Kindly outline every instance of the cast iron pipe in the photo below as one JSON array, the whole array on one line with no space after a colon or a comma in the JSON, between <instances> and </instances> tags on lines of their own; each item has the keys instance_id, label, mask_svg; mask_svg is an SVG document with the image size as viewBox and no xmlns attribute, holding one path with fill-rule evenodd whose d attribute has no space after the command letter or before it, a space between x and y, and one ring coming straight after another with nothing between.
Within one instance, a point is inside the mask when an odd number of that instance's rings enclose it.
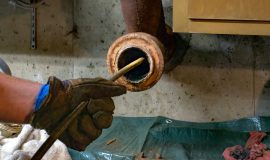
<instances>
[{"instance_id":1,"label":"cast iron pipe","mask_svg":"<svg viewBox=\"0 0 270 160\"><path fill-rule=\"evenodd\" d=\"M162 53L164 52L163 46L158 40L158 39L148 34L140 32L132 33L123 36L119 38L113 43L108 52L107 61L108 68L110 73L113 74L115 73L127 64L141 57L145 58L144 62L139 66L133 70L118 79L117 82L127 87L128 90L133 91L140 91L145 90L153 86L160 78L163 72L164 66L164 61Z\"/></svg>"},{"instance_id":2,"label":"cast iron pipe","mask_svg":"<svg viewBox=\"0 0 270 160\"><path fill-rule=\"evenodd\" d=\"M172 33L168 30L170 30L169 27L166 27L163 9L161 0L121 0L121 5L127 33L142 32L147 33L157 38L163 44L166 49L171 48L171 47L173 43Z\"/></svg>"},{"instance_id":3,"label":"cast iron pipe","mask_svg":"<svg viewBox=\"0 0 270 160\"><path fill-rule=\"evenodd\" d=\"M147 59L143 64L135 70L125 75L117 81L119 83L125 85L129 91L140 91L145 90L153 86L160 78L164 70L170 70L171 66L166 64L171 60L175 50L175 38L170 28L165 23L164 14L161 0L121 0L122 11L126 27L127 34L121 37L115 41L108 51L107 62L110 74L113 74L123 66L136 58L143 57Z\"/></svg>"}]
</instances>

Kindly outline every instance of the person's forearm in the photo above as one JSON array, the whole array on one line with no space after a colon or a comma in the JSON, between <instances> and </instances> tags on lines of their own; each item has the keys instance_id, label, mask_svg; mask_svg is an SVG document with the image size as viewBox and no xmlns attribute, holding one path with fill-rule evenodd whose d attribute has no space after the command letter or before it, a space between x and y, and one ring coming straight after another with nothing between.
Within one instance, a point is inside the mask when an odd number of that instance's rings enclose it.
<instances>
[{"instance_id":1,"label":"person's forearm","mask_svg":"<svg viewBox=\"0 0 270 160\"><path fill-rule=\"evenodd\" d=\"M5 74L0 73L0 121L6 122L23 123L28 121L30 117L30 116L32 112L33 114L36 97L38 95L40 88L42 84L25 80L5 75Z\"/></svg>"}]
</instances>

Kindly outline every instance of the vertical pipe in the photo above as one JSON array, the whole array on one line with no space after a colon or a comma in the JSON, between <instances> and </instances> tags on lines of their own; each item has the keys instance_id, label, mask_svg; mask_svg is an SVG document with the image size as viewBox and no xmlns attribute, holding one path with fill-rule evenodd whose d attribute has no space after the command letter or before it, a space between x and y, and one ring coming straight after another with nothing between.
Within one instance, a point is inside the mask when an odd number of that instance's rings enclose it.
<instances>
[{"instance_id":1,"label":"vertical pipe","mask_svg":"<svg viewBox=\"0 0 270 160\"><path fill-rule=\"evenodd\" d=\"M172 53L171 51L174 46L173 36L172 33L168 33L167 28L165 22L164 13L161 0L121 0L121 5L127 33L140 32L148 33L149 34L157 38L164 46L166 51L163 54L165 62L167 62L170 58Z\"/></svg>"},{"instance_id":2,"label":"vertical pipe","mask_svg":"<svg viewBox=\"0 0 270 160\"><path fill-rule=\"evenodd\" d=\"M171 28L165 24L164 12L161 0L121 0L122 11L126 27L127 34L117 39L111 46L108 52L107 59L107 63L109 71L112 74L118 71L124 65L137 58L143 57L146 59L142 65L120 78L117 82L126 86L128 90L135 91L140 91L148 89L157 83L164 71L169 72L179 63L179 59L182 58L186 50L186 48L180 36L173 34Z\"/></svg>"}]
</instances>

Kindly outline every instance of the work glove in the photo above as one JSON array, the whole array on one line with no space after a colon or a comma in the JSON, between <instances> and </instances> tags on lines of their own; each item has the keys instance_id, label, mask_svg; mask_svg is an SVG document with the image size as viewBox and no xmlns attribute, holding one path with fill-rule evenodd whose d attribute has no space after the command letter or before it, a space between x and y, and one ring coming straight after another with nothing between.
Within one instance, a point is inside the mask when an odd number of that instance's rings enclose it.
<instances>
[{"instance_id":1,"label":"work glove","mask_svg":"<svg viewBox=\"0 0 270 160\"><path fill-rule=\"evenodd\" d=\"M30 121L31 125L36 128L44 129L50 134L63 120L65 118L82 102L91 100L87 107L83 111L71 124L66 130L60 139L63 142L69 147L78 150L84 150L86 146L97 138L101 133L103 128L107 128L111 125L112 119L112 115L115 107L113 101L110 97L118 96L126 93L126 88L104 79L99 78L93 79L78 79L62 81L54 77L50 77L48 81L49 87L49 93L44 100L41 105L40 109L35 111Z\"/></svg>"}]
</instances>

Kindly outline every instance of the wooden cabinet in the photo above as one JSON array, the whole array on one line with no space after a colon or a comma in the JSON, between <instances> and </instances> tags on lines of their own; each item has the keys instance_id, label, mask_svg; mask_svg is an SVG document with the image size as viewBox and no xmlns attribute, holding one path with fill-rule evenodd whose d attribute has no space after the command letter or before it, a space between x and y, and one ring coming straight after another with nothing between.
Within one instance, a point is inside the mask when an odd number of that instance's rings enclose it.
<instances>
[{"instance_id":1,"label":"wooden cabinet","mask_svg":"<svg viewBox=\"0 0 270 160\"><path fill-rule=\"evenodd\" d=\"M173 5L173 27L175 32L205 33L222 34L234 34L257 35L270 35L270 0L174 0Z\"/></svg>"}]
</instances>

